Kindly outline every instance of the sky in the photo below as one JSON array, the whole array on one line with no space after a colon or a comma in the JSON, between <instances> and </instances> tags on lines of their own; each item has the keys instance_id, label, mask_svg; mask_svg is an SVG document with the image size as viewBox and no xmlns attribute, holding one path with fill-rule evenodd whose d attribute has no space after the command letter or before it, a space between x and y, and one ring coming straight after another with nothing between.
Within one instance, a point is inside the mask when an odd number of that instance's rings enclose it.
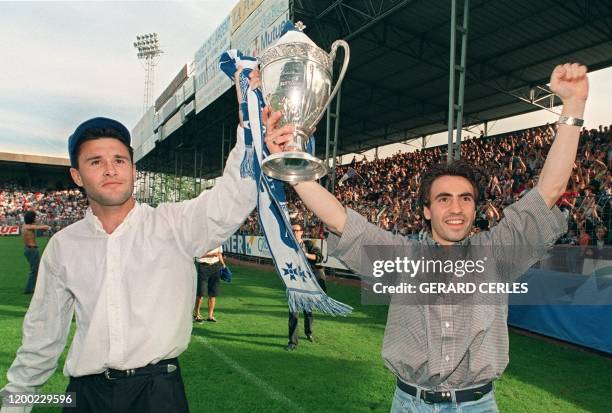
<instances>
[{"instance_id":1,"label":"sky","mask_svg":"<svg viewBox=\"0 0 612 413\"><path fill-rule=\"evenodd\" d=\"M120 120L131 130L142 115L145 71L133 45L137 35L153 32L159 33L161 47L164 52L159 61L155 75L155 98L165 88L183 65L192 61L196 51L233 8L237 0L225 1L175 2L0 2L0 147L0 151L67 157L66 143L68 137L81 122L94 116L106 116Z\"/></svg>"},{"instance_id":2,"label":"sky","mask_svg":"<svg viewBox=\"0 0 612 413\"><path fill-rule=\"evenodd\" d=\"M238 0L217 1L177 2L0 2L0 53L2 64L0 72L0 151L66 157L66 140L80 122L92 117L105 116L118 119L131 129L142 115L144 86L144 67L137 57L133 43L138 34L158 32L163 53L159 61L155 75L155 98L165 88L183 65L192 61L195 52L227 15ZM612 68L591 74L591 96L585 117L587 126L612 123L612 109L610 94L612 87ZM489 133L497 133L541 124L556 119L551 113L535 113L516 119L505 120L489 125ZM407 150L409 146L399 144L380 150L381 154ZM433 140L445 141L444 135Z\"/></svg>"},{"instance_id":3,"label":"sky","mask_svg":"<svg viewBox=\"0 0 612 413\"><path fill-rule=\"evenodd\" d=\"M596 128L600 125L612 125L612 67L589 73L589 96L584 116L585 128ZM527 128L555 122L561 111L561 106L551 109L555 112L540 110L521 115L490 122L487 127L488 136ZM408 143L388 145L378 149L378 157L383 158L394 154L399 151L408 152L421 148L422 142L418 139ZM427 137L427 146L434 146L448 143L448 133L444 132ZM484 130L484 125L475 125L468 130L462 131L462 139L468 136L478 136L481 130ZM369 150L358 156L365 155L368 160L374 159L376 155L375 150ZM353 154L343 156L342 163L348 163L352 158Z\"/></svg>"}]
</instances>

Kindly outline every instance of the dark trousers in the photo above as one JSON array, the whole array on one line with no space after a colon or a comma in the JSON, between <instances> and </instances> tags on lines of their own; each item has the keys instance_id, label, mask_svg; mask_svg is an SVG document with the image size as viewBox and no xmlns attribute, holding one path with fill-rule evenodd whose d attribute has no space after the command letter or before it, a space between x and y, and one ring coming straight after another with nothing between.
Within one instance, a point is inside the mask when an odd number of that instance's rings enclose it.
<instances>
[{"instance_id":1,"label":"dark trousers","mask_svg":"<svg viewBox=\"0 0 612 413\"><path fill-rule=\"evenodd\" d=\"M289 312L289 318L288 322L289 330L289 343L297 345L299 336L298 331L298 325L299 317L298 312ZM304 330L306 336L312 335L312 327L314 322L314 318L312 312L304 311ZM327 291L325 279L317 276L317 281L325 293Z\"/></svg>"},{"instance_id":2,"label":"dark trousers","mask_svg":"<svg viewBox=\"0 0 612 413\"><path fill-rule=\"evenodd\" d=\"M289 343L297 345L299 336L298 331L298 327L299 321L298 312L289 312L289 319L288 323L289 327ZM308 312L304 311L304 329L307 336L312 334L312 327L314 319L312 312Z\"/></svg>"},{"instance_id":3,"label":"dark trousers","mask_svg":"<svg viewBox=\"0 0 612 413\"><path fill-rule=\"evenodd\" d=\"M39 264L39 252L37 248L25 247L24 250L24 254L29 264L30 268L26 285L24 292L27 293L32 293L34 290L36 282Z\"/></svg>"},{"instance_id":4,"label":"dark trousers","mask_svg":"<svg viewBox=\"0 0 612 413\"><path fill-rule=\"evenodd\" d=\"M72 408L68 407L62 411L65 413L188 413L189 410L179 366L178 369L170 373L166 373L109 380L102 374L78 377L71 377L66 392L75 392L76 407ZM179 362L172 362L178 366Z\"/></svg>"}]
</instances>

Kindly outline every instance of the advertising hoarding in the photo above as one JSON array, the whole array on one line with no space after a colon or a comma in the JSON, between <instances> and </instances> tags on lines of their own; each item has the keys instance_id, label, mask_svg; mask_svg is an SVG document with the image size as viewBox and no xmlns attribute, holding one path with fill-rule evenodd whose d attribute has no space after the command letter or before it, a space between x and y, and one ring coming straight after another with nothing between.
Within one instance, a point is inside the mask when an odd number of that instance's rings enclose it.
<instances>
[{"instance_id":1,"label":"advertising hoarding","mask_svg":"<svg viewBox=\"0 0 612 413\"><path fill-rule=\"evenodd\" d=\"M196 113L200 111L206 107L232 86L231 82L226 75L222 73L219 67L219 59L222 53L230 48L230 37L231 23L229 15L197 51L194 58L195 70L196 108Z\"/></svg>"},{"instance_id":2,"label":"advertising hoarding","mask_svg":"<svg viewBox=\"0 0 612 413\"><path fill-rule=\"evenodd\" d=\"M246 55L257 57L279 37L285 21L289 20L289 9L288 0L264 0L238 28L232 35L231 40L231 48L239 50Z\"/></svg>"}]
</instances>

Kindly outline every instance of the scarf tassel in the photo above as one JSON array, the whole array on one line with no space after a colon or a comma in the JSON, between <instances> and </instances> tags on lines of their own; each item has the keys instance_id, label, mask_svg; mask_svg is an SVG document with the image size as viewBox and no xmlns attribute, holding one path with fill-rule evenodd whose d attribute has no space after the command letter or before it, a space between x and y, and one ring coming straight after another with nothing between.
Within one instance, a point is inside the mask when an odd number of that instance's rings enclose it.
<instances>
[{"instance_id":1,"label":"scarf tassel","mask_svg":"<svg viewBox=\"0 0 612 413\"><path fill-rule=\"evenodd\" d=\"M291 312L305 311L310 312L316 310L335 316L347 316L352 312L352 307L337 301L325 294L315 294L308 292L298 291L291 289L287 289L288 304Z\"/></svg>"}]
</instances>

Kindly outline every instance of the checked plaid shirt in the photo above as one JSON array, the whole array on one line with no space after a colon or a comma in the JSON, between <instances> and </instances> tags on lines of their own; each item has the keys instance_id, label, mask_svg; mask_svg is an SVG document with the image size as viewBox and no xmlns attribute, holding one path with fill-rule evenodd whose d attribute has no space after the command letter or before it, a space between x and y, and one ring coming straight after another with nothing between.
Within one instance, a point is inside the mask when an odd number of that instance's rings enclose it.
<instances>
[{"instance_id":1,"label":"checked plaid shirt","mask_svg":"<svg viewBox=\"0 0 612 413\"><path fill-rule=\"evenodd\" d=\"M404 382L435 391L469 388L484 384L501 376L508 363L507 305L399 305L392 302L389 309L383 345L382 354L388 368ZM567 223L564 216L556 206L550 210L536 188L530 191L521 199L504 210L505 217L489 231L479 233L465 240L461 244L492 246L528 246L532 252L527 256L510 258L514 263L513 273L519 275L533 265L556 240L567 231ZM341 260L356 273L371 277L372 268L365 266L362 257L364 245L386 245L413 246L419 243L383 230L367 221L364 217L347 208L347 219L342 237L331 234L328 240L328 252ZM435 244L429 237L420 242L427 244Z\"/></svg>"}]
</instances>

